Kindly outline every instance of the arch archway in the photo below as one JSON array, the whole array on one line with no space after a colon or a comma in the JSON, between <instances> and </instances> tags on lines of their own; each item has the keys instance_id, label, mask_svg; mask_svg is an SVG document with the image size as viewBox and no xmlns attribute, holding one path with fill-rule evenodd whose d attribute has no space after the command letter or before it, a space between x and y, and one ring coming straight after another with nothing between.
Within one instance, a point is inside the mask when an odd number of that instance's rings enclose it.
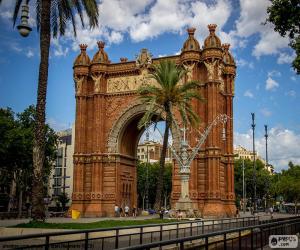
<instances>
[{"instance_id":1,"label":"arch archway","mask_svg":"<svg viewBox=\"0 0 300 250\"><path fill-rule=\"evenodd\" d=\"M189 36L183 47L180 55L172 56L165 58L151 58L150 53L144 48L135 61L129 61L125 58L121 58L121 63L110 63L108 56L104 50L104 43L99 42L99 50L94 56L92 62L87 55L85 45L81 45L81 53L76 59L74 65L74 77L76 89L76 107L75 142L72 208L81 211L83 216L112 216L114 212L114 206L124 202L130 203L131 207L136 204L137 197L136 186L136 152L138 140L143 131L137 129L137 123L148 108L140 104L136 89L143 84L157 84L154 80L149 78L149 65L156 64L165 59L172 60L177 64L183 66L188 72L182 84L189 80L195 80L200 83L198 90L206 101L202 103L196 101L192 103L193 108L198 114L202 121L198 129L204 129L220 114L227 114L229 118L233 116L232 107L234 92L235 63L230 53L228 43L221 46L219 38L217 43L211 43L211 37L215 36L214 31L217 25L209 25L210 35L205 41L204 48L200 49L199 42L193 37L195 29L188 29ZM233 121L229 120L226 126L226 143L221 140L222 126L214 126L201 149L191 164L191 177L189 183L190 196L194 209L198 210L204 217L216 217L233 216L236 210L235 205L233 161ZM180 196L180 179L178 166L174 164L172 174L172 186L171 205L174 206ZM191 132L187 138L192 147L197 144L197 133ZM172 130L173 140L178 146L179 138L179 133Z\"/></svg>"}]
</instances>

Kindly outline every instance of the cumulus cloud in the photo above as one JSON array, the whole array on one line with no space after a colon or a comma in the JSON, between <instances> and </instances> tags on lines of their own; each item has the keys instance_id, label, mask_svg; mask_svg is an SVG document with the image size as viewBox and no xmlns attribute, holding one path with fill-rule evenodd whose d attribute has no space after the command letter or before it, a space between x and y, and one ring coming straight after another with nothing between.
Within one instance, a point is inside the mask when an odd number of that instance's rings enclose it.
<instances>
[{"instance_id":1,"label":"cumulus cloud","mask_svg":"<svg viewBox=\"0 0 300 250\"><path fill-rule=\"evenodd\" d=\"M244 94L245 97L254 98L254 97L253 93L249 90L246 90Z\"/></svg>"},{"instance_id":2,"label":"cumulus cloud","mask_svg":"<svg viewBox=\"0 0 300 250\"><path fill-rule=\"evenodd\" d=\"M272 3L268 0L240 0L240 16L236 23L236 36L247 38L255 34L259 34L259 40L255 45L252 51L252 55L258 58L264 55L279 55L278 63L287 63L289 58L281 51L288 47L289 42L288 38L281 37L278 33L274 31L274 26L270 23L263 25L267 17L266 8Z\"/></svg>"},{"instance_id":3,"label":"cumulus cloud","mask_svg":"<svg viewBox=\"0 0 300 250\"><path fill-rule=\"evenodd\" d=\"M70 26L67 31L64 40L71 41L71 46L73 50L78 50L78 43L85 43L89 45L88 49L92 49L96 47L96 41L102 39L110 43L119 43L123 41L126 34L133 42L137 42L156 37L164 33L177 33L182 34L186 28L192 26L197 28L195 36L199 39L200 44L208 34L207 24L215 22L218 26L217 33L224 42L230 42L233 46L238 43L233 32L224 32L223 28L231 14L232 8L229 0L220 0L208 3L200 1L164 0L147 0L143 1L135 0L128 0L124 1L114 0L104 0L98 4L100 16L99 17L99 27L92 30L78 26L77 37L73 37L72 27ZM76 19L79 23L79 18L77 15Z\"/></svg>"},{"instance_id":4,"label":"cumulus cloud","mask_svg":"<svg viewBox=\"0 0 300 250\"><path fill-rule=\"evenodd\" d=\"M296 164L300 164L300 134L296 134L294 131L278 127L274 127L269 130L268 147L268 154L269 162L275 167L275 171L279 171L282 169L286 169L289 161L291 161ZM240 145L244 147L249 150L253 149L252 148L252 131L250 130L246 133L242 133L234 132L234 145ZM257 151L260 156L265 157L265 137L261 137L255 139L256 147Z\"/></svg>"},{"instance_id":5,"label":"cumulus cloud","mask_svg":"<svg viewBox=\"0 0 300 250\"><path fill-rule=\"evenodd\" d=\"M68 53L69 49L70 48L65 47L64 49L63 46L59 41L58 39L52 39L52 43L54 51L53 52L54 56L58 57L63 56L65 57Z\"/></svg>"},{"instance_id":6,"label":"cumulus cloud","mask_svg":"<svg viewBox=\"0 0 300 250\"><path fill-rule=\"evenodd\" d=\"M266 85L265 89L268 90L274 90L279 87L279 83L273 79L269 76L266 81Z\"/></svg>"},{"instance_id":7,"label":"cumulus cloud","mask_svg":"<svg viewBox=\"0 0 300 250\"><path fill-rule=\"evenodd\" d=\"M278 64L283 64L287 63L289 64L293 62L291 61L293 61L295 57L295 53L290 54L286 53L280 53L278 58L277 61Z\"/></svg>"}]
</instances>

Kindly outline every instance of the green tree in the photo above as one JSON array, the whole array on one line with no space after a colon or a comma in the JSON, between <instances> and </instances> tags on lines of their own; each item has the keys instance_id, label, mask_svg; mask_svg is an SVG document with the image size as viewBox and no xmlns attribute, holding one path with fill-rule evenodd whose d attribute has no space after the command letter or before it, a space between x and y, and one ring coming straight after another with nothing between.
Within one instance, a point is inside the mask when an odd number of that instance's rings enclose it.
<instances>
[{"instance_id":1,"label":"green tree","mask_svg":"<svg viewBox=\"0 0 300 250\"><path fill-rule=\"evenodd\" d=\"M181 85L179 83L187 73L183 68L179 67L173 62L169 60L162 60L150 73L150 78L155 79L158 84L157 86L151 85L142 85L138 90L141 101L149 107L139 122L139 128L147 126L153 120L157 121L164 118L165 120L165 128L163 138L163 144L160 159L160 166L157 184L155 204L154 209L159 210L162 204L163 176L164 178L165 160L170 128L174 120L173 115L176 109L179 113L183 122L193 125L199 123L199 118L195 112L193 111L191 101L194 99L202 100L200 94L196 91L198 84L193 81Z\"/></svg>"},{"instance_id":2,"label":"green tree","mask_svg":"<svg viewBox=\"0 0 300 250\"><path fill-rule=\"evenodd\" d=\"M300 74L300 15L300 0L271 0L271 6L267 8L268 17L266 21L275 24L274 30L284 37L288 35L290 39L290 47L296 52L296 56L292 64L293 68L297 71L297 74Z\"/></svg>"},{"instance_id":3,"label":"green tree","mask_svg":"<svg viewBox=\"0 0 300 250\"><path fill-rule=\"evenodd\" d=\"M257 199L266 199L270 192L271 186L271 174L266 170L263 162L258 159L256 161L256 191ZM239 159L235 161L234 166L235 172L234 170L235 186L235 191L237 199L240 200L243 196L243 179L242 172L243 160ZM246 194L247 198L251 198L254 196L253 173L253 161L248 159L244 159L245 172Z\"/></svg>"},{"instance_id":4,"label":"green tree","mask_svg":"<svg viewBox=\"0 0 300 250\"><path fill-rule=\"evenodd\" d=\"M295 214L297 210L297 206L300 200L300 165L295 165L291 162L289 162L287 170L282 170L281 174L279 174L279 178L277 178L278 182L277 185L278 189L278 193L283 195L285 201L292 202L295 204Z\"/></svg>"},{"instance_id":5,"label":"green tree","mask_svg":"<svg viewBox=\"0 0 300 250\"><path fill-rule=\"evenodd\" d=\"M17 192L19 196L18 202L19 210L19 216L22 210L23 193L26 192L28 195L32 193L33 167L33 159L32 155L33 149L33 142L35 121L34 119L36 110L34 106L32 105L22 112L16 115L9 109L0 109L0 139L1 143L0 150L0 169L1 173L0 184L4 185L6 184L15 182L17 185ZM54 131L47 125L45 125L46 136L45 155L45 166L43 169L42 177L43 181L43 197L46 195L48 179L53 161L56 159L56 148L57 136Z\"/></svg>"},{"instance_id":6,"label":"green tree","mask_svg":"<svg viewBox=\"0 0 300 250\"><path fill-rule=\"evenodd\" d=\"M149 204L154 204L156 195L156 186L159 173L159 163L147 163L139 162L137 166L137 187L138 191L139 203L138 201L139 207L145 208L145 201L147 190L146 186L147 184L147 172L148 170L148 175L149 195L148 200L149 198ZM164 181L163 194L166 199L167 204L171 193L172 187L172 164L166 164L165 168L164 177Z\"/></svg>"},{"instance_id":7,"label":"green tree","mask_svg":"<svg viewBox=\"0 0 300 250\"><path fill-rule=\"evenodd\" d=\"M46 141L45 120L46 96L48 77L49 56L51 33L55 39L58 35L64 35L68 21L71 21L74 33L76 36L76 29L75 16L76 12L79 14L82 25L84 26L83 17L84 10L89 20L89 24L92 28L98 25L98 10L96 0L35 0L36 10L36 16L37 28L40 33L40 59L36 108L35 117L35 124L33 146L33 171L34 175L33 182L33 195L32 193L33 204L32 215L34 220L45 221L45 209L43 201L43 171L45 159L45 149ZM16 0L13 18L13 23L15 26L22 0ZM28 5L29 0L26 1ZM1 5L2 0L0 0Z\"/></svg>"}]
</instances>

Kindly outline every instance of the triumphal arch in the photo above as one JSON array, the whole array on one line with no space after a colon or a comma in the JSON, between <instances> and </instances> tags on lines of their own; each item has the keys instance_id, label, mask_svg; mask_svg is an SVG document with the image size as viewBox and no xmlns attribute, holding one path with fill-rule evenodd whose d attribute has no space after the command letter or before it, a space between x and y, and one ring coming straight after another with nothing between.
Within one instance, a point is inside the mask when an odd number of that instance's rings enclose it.
<instances>
[{"instance_id":1,"label":"triumphal arch","mask_svg":"<svg viewBox=\"0 0 300 250\"><path fill-rule=\"evenodd\" d=\"M143 84L156 84L148 76L150 68L161 60L171 60L188 69L183 83L189 80L197 80L200 84L199 91L204 98L204 102L193 102L194 109L202 119L198 129L204 129L220 114L225 114L232 118L233 112L234 81L236 69L234 60L229 51L229 44L221 44L220 40L215 33L216 25L208 25L209 33L202 46L194 37L195 29L191 28L187 29L188 35L179 55L174 55L161 58L153 58L147 49L142 49L134 61L130 61L125 58L120 58L120 62L112 64L104 48L104 42L98 42L99 49L90 61L86 51L87 45L80 44L81 51L74 63L74 76L76 95L75 150L74 157L74 182L72 200L72 208L80 211L83 216L113 216L115 204L122 205L128 204L131 208L137 205L137 175L136 171L137 157L137 145L143 130L137 129L137 123L148 108L139 102L136 90ZM215 125L191 165L191 172L189 184L189 195L194 209L199 211L203 217L219 217L232 216L235 212L234 176L233 155L233 122L231 118L225 125L226 131L226 141L221 140L222 126ZM172 181L172 188L171 203L173 207L180 196L181 185L178 166L174 161ZM191 133L187 137L192 146L197 143L196 136ZM173 132L174 143L178 142L180 134Z\"/></svg>"}]
</instances>

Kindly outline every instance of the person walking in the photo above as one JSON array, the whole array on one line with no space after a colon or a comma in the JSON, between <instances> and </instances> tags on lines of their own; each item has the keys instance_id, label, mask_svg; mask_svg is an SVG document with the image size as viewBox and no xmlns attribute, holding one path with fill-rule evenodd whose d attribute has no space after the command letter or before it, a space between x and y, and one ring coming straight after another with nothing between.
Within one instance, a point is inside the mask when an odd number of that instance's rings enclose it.
<instances>
[{"instance_id":1,"label":"person walking","mask_svg":"<svg viewBox=\"0 0 300 250\"><path fill-rule=\"evenodd\" d=\"M129 207L127 204L124 209L125 211L125 217L128 217L129 215Z\"/></svg>"},{"instance_id":2,"label":"person walking","mask_svg":"<svg viewBox=\"0 0 300 250\"><path fill-rule=\"evenodd\" d=\"M137 207L133 206L132 213L133 217L136 217L136 208Z\"/></svg>"},{"instance_id":3,"label":"person walking","mask_svg":"<svg viewBox=\"0 0 300 250\"><path fill-rule=\"evenodd\" d=\"M123 208L121 206L119 210L120 212L119 218L120 217L124 216L123 215Z\"/></svg>"},{"instance_id":4,"label":"person walking","mask_svg":"<svg viewBox=\"0 0 300 250\"><path fill-rule=\"evenodd\" d=\"M272 220L273 218L273 207L270 207L269 212L270 210L271 218Z\"/></svg>"},{"instance_id":5,"label":"person walking","mask_svg":"<svg viewBox=\"0 0 300 250\"><path fill-rule=\"evenodd\" d=\"M119 217L119 208L117 204L115 204L115 208L114 209L115 213L115 217Z\"/></svg>"}]
</instances>

